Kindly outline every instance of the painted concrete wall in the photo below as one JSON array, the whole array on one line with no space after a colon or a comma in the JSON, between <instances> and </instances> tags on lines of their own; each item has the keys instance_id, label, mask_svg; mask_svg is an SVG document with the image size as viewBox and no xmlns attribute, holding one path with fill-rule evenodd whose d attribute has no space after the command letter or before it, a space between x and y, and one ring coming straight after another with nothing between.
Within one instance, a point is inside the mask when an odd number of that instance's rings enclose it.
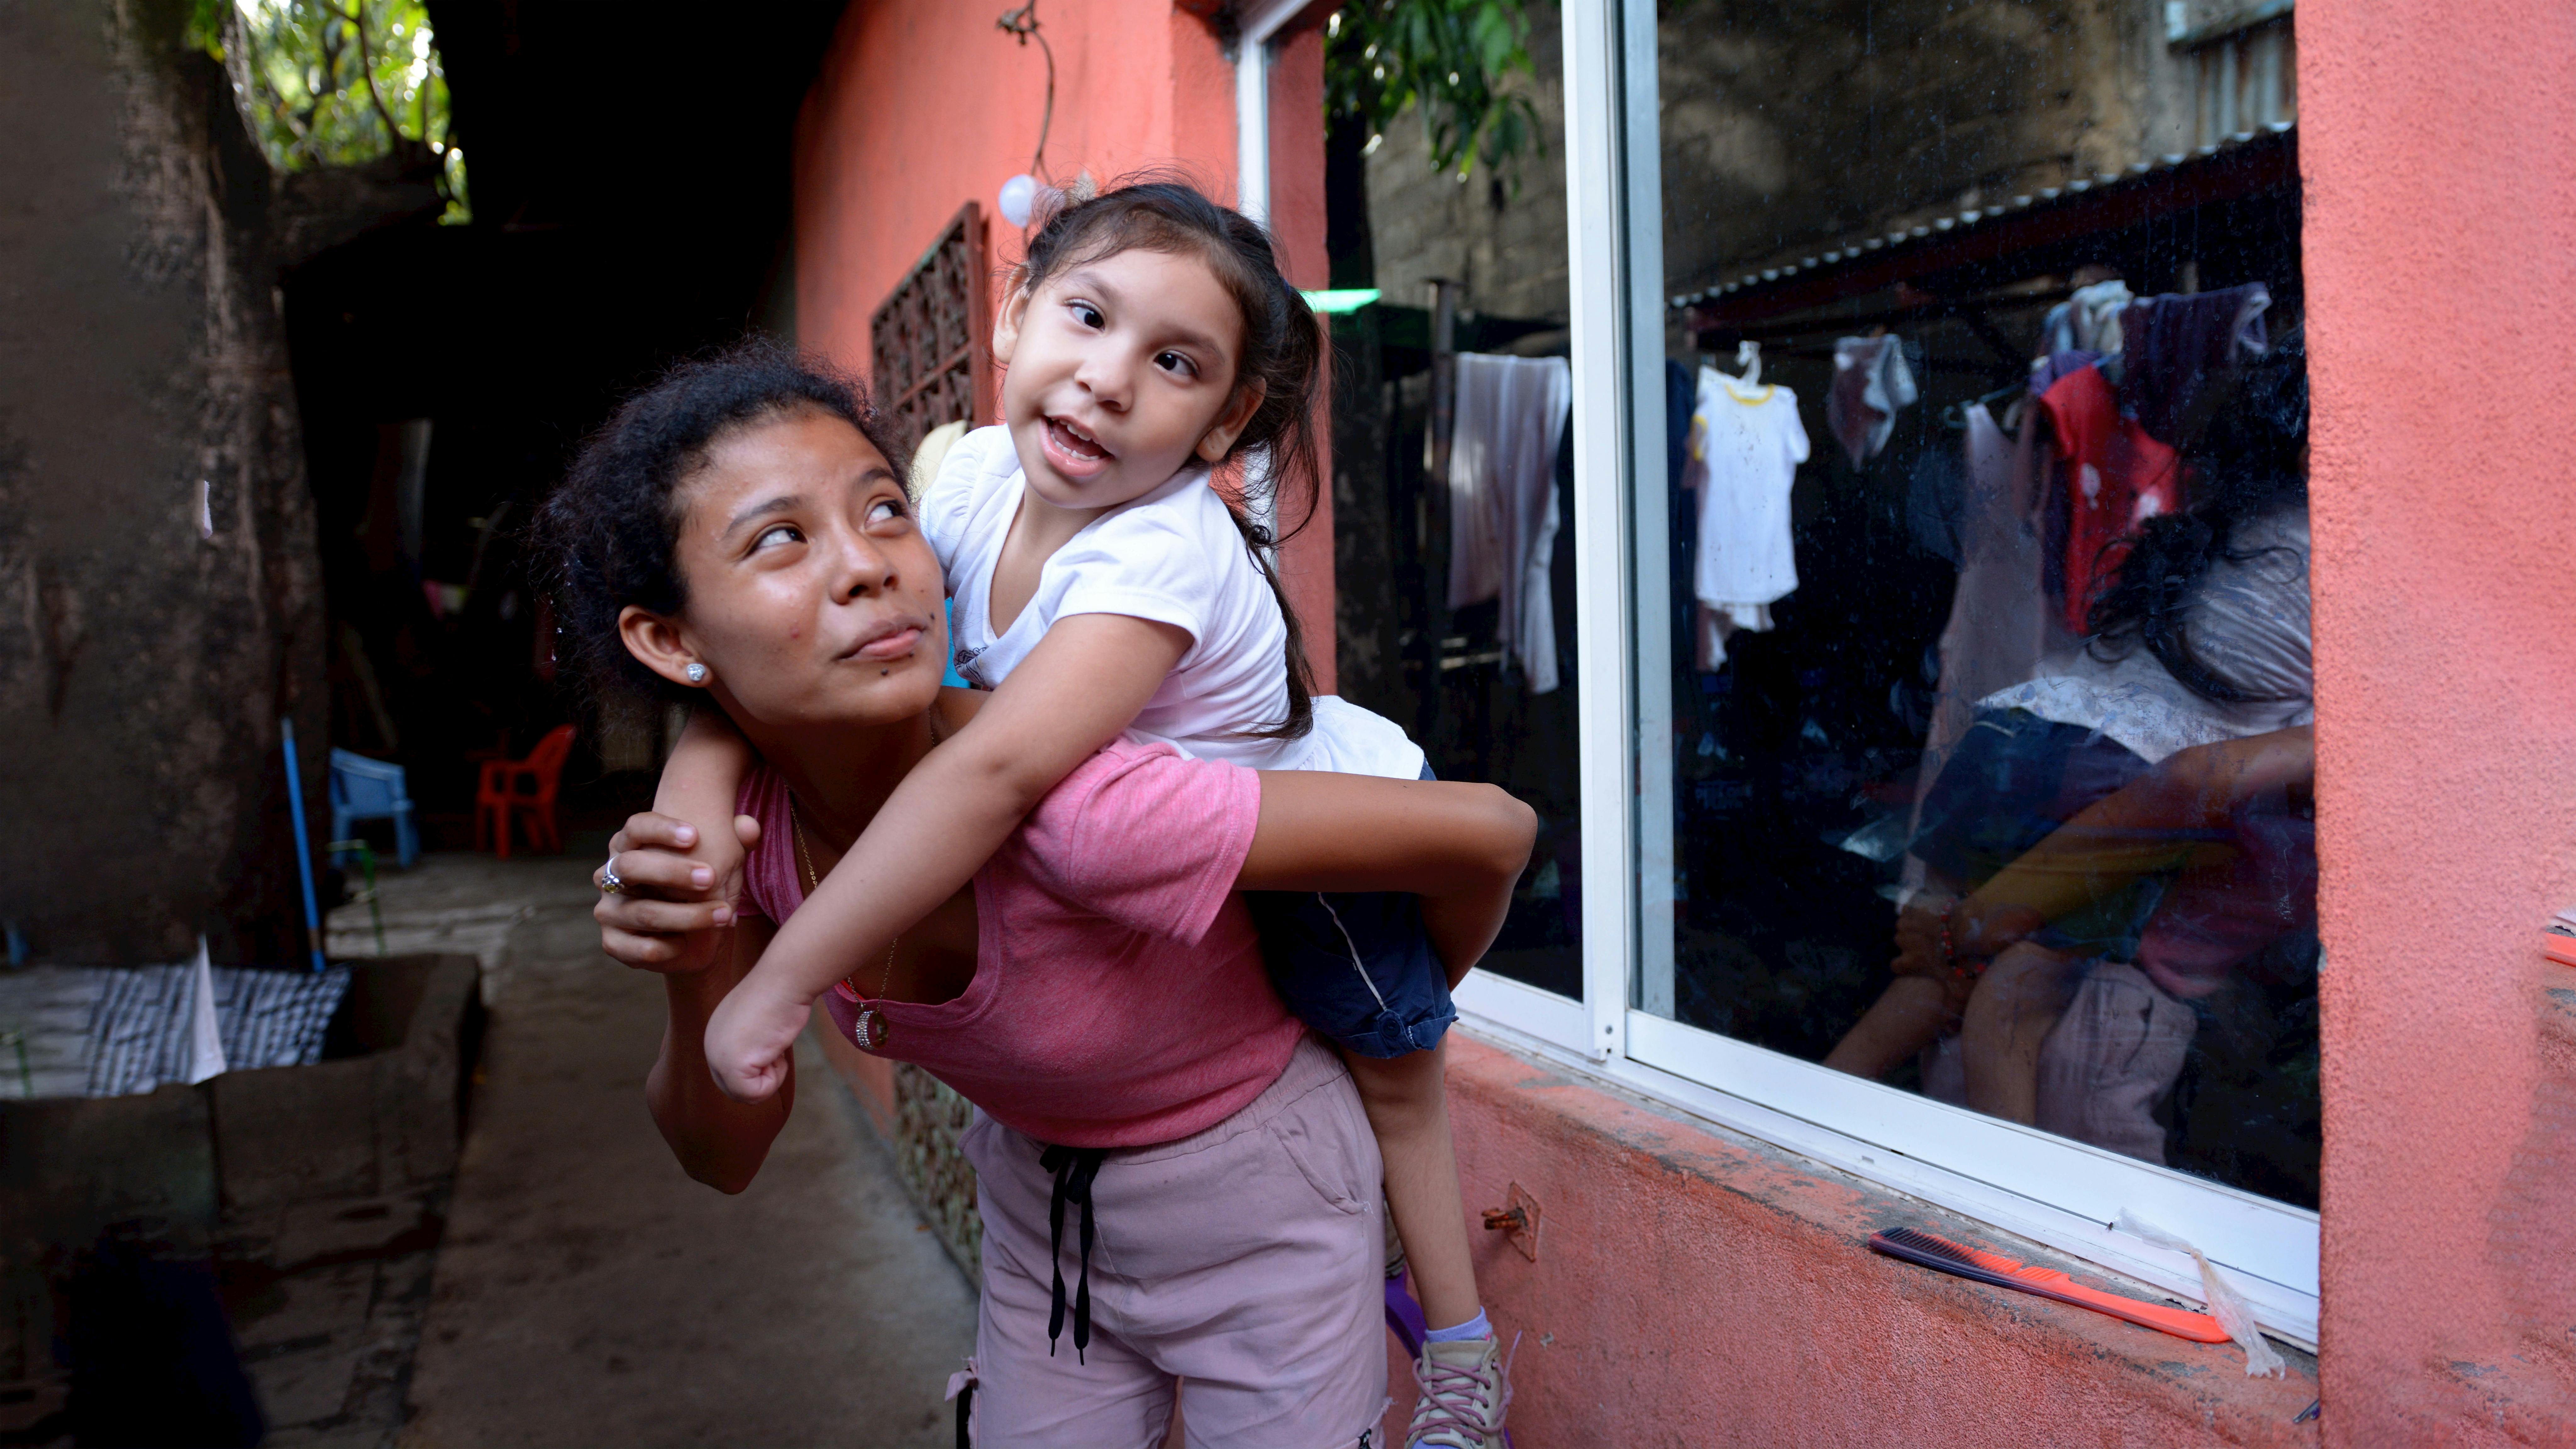
<instances>
[{"instance_id":1,"label":"painted concrete wall","mask_svg":"<svg viewBox=\"0 0 2576 1449\"><path fill-rule=\"evenodd\" d=\"M1002 180L1029 169L1046 105L1046 62L1035 44L1024 47L995 26L995 9L940 0L857 0L847 10L800 121L795 161L798 342L863 373L869 364L869 317L950 217L970 198L987 208L989 256L998 268L1016 262L1023 239L991 211ZM1236 150L1232 68L1210 23L1169 0L1092 0L1039 13L1058 71L1044 169L1060 183L1085 170L1104 183L1146 169L1176 170L1220 198L1232 200ZM1273 71L1273 216L1292 282L1313 288L1325 285L1320 37L1308 28L1287 43ZM1283 571L1323 688L1332 684L1332 565L1329 497L1310 525L1285 551Z\"/></svg>"},{"instance_id":2,"label":"painted concrete wall","mask_svg":"<svg viewBox=\"0 0 2576 1449\"><path fill-rule=\"evenodd\" d=\"M2536 924L2576 897L2576 603L2556 525L2576 515L2563 438L2576 409L2576 362L2559 343L2576 321L2566 282L2576 238L2576 14L2560 0L2510 0L2451 14L2394 0L2300 7L2300 94L2314 403L2315 624L2318 665L2325 1169L2323 1178L2326 1422L2337 1443L2569 1443L2576 1432L2576 1081L2543 1065Z\"/></svg>"},{"instance_id":3,"label":"painted concrete wall","mask_svg":"<svg viewBox=\"0 0 2576 1449\"><path fill-rule=\"evenodd\" d=\"M1453 1034L1449 1082L1468 1211L1501 1206L1517 1183L1542 1210L1535 1262L1490 1233L1476 1233L1480 1287L1505 1343L1519 1337L1511 1427L1522 1445L2295 1445L2316 1443L2315 1428L2290 1422L2316 1394L2313 1367L2298 1362L2285 1380L2247 1379L2236 1348L2193 1344L2081 1310L1963 1282L1871 1254L1862 1245L1874 1229L1909 1224L1982 1242L1996 1241L1970 1224L1775 1149L1697 1128ZM1410 1374L1393 1363L1391 1432L1410 1417ZM2103 1287L2109 1281L2034 1248L2027 1255Z\"/></svg>"}]
</instances>

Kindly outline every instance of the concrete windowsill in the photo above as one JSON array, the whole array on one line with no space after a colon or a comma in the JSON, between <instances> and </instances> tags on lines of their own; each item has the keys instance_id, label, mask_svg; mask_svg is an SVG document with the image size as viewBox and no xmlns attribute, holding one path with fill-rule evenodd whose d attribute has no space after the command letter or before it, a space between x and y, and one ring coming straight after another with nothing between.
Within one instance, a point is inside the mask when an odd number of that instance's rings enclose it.
<instances>
[{"instance_id":1,"label":"concrete windowsill","mask_svg":"<svg viewBox=\"0 0 2576 1449\"><path fill-rule=\"evenodd\" d=\"M1817 1409L1832 1404L1832 1442L1972 1442L2010 1422L2016 1442L2315 1443L2315 1426L2290 1422L2318 1395L2315 1359L2291 1348L2286 1379L2248 1379L2237 1346L2195 1344L2081 1309L1940 1274L1866 1251L1871 1231L1908 1224L2069 1272L2081 1283L2158 1302L2162 1295L1886 1189L1458 1033L1447 1072L1469 1210L1500 1205L1516 1183L1543 1208L1539 1257L1532 1263L1491 1234L1478 1247L1480 1285L1506 1331L1524 1333L1513 1419L1527 1442L1654 1442L1680 1406L1722 1414L1737 1442L1814 1441Z\"/></svg>"}]
</instances>

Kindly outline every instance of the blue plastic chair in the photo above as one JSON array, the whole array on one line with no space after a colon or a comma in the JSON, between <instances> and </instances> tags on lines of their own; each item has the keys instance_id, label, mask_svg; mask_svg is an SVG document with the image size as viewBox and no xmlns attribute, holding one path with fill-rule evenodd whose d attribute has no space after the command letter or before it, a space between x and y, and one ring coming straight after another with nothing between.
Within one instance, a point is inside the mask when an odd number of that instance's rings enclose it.
<instances>
[{"instance_id":1,"label":"blue plastic chair","mask_svg":"<svg viewBox=\"0 0 2576 1449\"><path fill-rule=\"evenodd\" d=\"M332 841L351 840L354 821L390 818L394 822L399 866L407 869L418 855L418 842L403 767L334 748L330 757L329 796L332 818ZM334 864L347 851L335 853Z\"/></svg>"}]
</instances>

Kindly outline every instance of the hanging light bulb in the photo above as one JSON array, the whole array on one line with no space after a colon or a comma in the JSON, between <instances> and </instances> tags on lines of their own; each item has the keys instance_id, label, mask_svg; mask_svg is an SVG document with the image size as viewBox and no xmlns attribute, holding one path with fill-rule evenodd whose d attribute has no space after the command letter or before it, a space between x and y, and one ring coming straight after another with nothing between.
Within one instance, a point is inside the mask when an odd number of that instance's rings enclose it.
<instances>
[{"instance_id":1,"label":"hanging light bulb","mask_svg":"<svg viewBox=\"0 0 2576 1449\"><path fill-rule=\"evenodd\" d=\"M1013 227L1026 227L1032 215L1038 184L1033 176L1023 173L1012 176L1001 185L998 200L1000 214Z\"/></svg>"},{"instance_id":2,"label":"hanging light bulb","mask_svg":"<svg viewBox=\"0 0 2576 1449\"><path fill-rule=\"evenodd\" d=\"M1040 212L1059 206L1066 195L1061 189L1041 182L1031 175L1024 173L1009 178L1000 189L998 200L1000 213L1011 226L1026 228Z\"/></svg>"}]
</instances>

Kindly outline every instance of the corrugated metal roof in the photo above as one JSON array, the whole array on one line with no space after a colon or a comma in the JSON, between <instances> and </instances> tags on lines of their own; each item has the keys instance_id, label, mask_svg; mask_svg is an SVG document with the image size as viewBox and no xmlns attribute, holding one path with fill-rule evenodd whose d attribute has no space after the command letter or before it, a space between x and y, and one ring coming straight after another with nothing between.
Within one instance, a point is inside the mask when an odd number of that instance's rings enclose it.
<instances>
[{"instance_id":1,"label":"corrugated metal roof","mask_svg":"<svg viewBox=\"0 0 2576 1449\"><path fill-rule=\"evenodd\" d=\"M1951 264L1962 251L1983 252L1991 248L1960 244L2027 230L2055 233L2062 229L2040 219L2077 211L2126 211L2130 193L2172 190L2184 201L2196 200L2188 183L2196 172L2234 170L2228 163L2254 158L2232 154L2289 142L2296 123L2280 122L2184 153L2170 153L2138 159L2126 169L2015 195L1993 205L1969 209L1877 235L1868 235L1782 265L1747 271L1736 279L1670 298L1670 307L1715 313L1767 315L1787 308L1760 304L1795 280L1808 283L1793 289L1803 296L1826 292L1844 296L1863 289L1861 278L1886 274L1882 285L1892 285L1915 272Z\"/></svg>"}]
</instances>

